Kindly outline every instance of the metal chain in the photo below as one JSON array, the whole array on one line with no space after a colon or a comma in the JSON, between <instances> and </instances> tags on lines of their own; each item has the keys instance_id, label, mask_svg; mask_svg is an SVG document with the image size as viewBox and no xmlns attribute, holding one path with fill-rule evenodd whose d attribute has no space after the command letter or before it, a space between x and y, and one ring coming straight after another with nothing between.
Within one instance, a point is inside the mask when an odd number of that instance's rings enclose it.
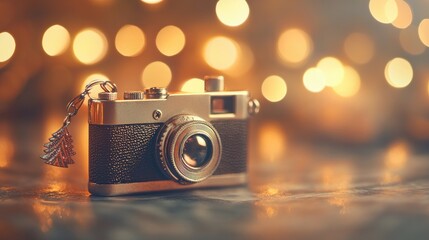
<instances>
[{"instance_id":1,"label":"metal chain","mask_svg":"<svg viewBox=\"0 0 429 240\"><path fill-rule=\"evenodd\" d=\"M44 152L41 156L42 160L47 164L59 167L68 167L69 164L73 164L75 162L71 157L76 154L73 150L72 138L67 129L67 128L71 121L71 118L77 114L82 105L84 101L86 96L91 97L89 94L93 87L98 85L106 92L118 92L115 84L109 81L95 80L86 85L84 91L77 96L72 99L67 105L66 110L67 114L64 120L62 127L52 134L52 136L49 140L49 142L44 145Z\"/></svg>"},{"instance_id":2,"label":"metal chain","mask_svg":"<svg viewBox=\"0 0 429 240\"><path fill-rule=\"evenodd\" d=\"M117 88L115 84L114 83L110 81L100 80L95 80L90 82L90 83L86 85L84 91L77 96L75 97L67 104L66 109L67 115L64 120L63 123L63 127L67 127L70 123L71 122L71 118L77 114L84 101L86 96L89 96L90 99L91 97L89 94L93 87L98 85L106 92L117 92Z\"/></svg>"}]
</instances>

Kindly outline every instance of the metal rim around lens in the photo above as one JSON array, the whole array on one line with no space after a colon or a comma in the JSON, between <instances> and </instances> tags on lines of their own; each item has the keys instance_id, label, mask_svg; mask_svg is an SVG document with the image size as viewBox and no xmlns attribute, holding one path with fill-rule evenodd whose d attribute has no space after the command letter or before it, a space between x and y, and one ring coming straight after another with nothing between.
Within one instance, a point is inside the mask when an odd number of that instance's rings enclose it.
<instances>
[{"instance_id":1,"label":"metal rim around lens","mask_svg":"<svg viewBox=\"0 0 429 240\"><path fill-rule=\"evenodd\" d=\"M164 174L180 183L196 183L204 180L213 174L219 165L222 147L219 135L214 127L209 123L200 117L189 115L177 115L165 123L160 132L157 139L157 145L158 149L157 154L159 164ZM211 149L211 153L205 164L197 167L190 166L182 157L186 140L195 135L203 136L208 141L210 141Z\"/></svg>"},{"instance_id":2,"label":"metal rim around lens","mask_svg":"<svg viewBox=\"0 0 429 240\"><path fill-rule=\"evenodd\" d=\"M214 129L205 124L201 123L190 123L178 130L175 136L172 140L172 142L175 146L170 148L170 155L172 163L180 176L187 181L192 182L198 182L203 180L212 175L217 168L220 161L220 148L216 146L220 146L220 142L218 138ZM211 141L212 149L212 153L210 157L203 166L199 167L200 168L191 167L183 161L182 154L183 156L183 146L185 141L191 136L196 134L205 135L208 140Z\"/></svg>"}]
</instances>

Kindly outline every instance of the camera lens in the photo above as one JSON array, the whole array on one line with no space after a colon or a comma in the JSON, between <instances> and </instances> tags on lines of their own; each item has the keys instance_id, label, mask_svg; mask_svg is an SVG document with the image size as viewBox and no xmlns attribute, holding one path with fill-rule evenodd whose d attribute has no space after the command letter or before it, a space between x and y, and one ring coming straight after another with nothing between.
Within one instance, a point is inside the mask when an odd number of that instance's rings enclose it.
<instances>
[{"instance_id":1,"label":"camera lens","mask_svg":"<svg viewBox=\"0 0 429 240\"><path fill-rule=\"evenodd\" d=\"M182 184L193 183L203 181L214 173L218 166L220 161L222 148L220 138L218 132L210 123L199 117L190 115L177 115L167 121L161 129L157 138L157 152L158 163L161 170L166 176Z\"/></svg>"},{"instance_id":2,"label":"camera lens","mask_svg":"<svg viewBox=\"0 0 429 240\"><path fill-rule=\"evenodd\" d=\"M191 136L185 141L182 156L184 163L191 167L198 168L203 167L212 156L212 146L210 140L205 136L201 134L196 134Z\"/></svg>"}]
</instances>

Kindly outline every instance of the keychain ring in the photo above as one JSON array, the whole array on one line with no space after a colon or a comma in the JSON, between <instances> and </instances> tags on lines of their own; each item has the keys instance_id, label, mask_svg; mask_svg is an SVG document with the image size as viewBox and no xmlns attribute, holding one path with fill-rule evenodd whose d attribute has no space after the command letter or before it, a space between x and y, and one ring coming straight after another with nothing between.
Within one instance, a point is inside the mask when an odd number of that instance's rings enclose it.
<instances>
[{"instance_id":1,"label":"keychain ring","mask_svg":"<svg viewBox=\"0 0 429 240\"><path fill-rule=\"evenodd\" d=\"M117 88L115 84L109 81L105 81L104 83L100 84L101 88L106 92L117 92ZM109 89L110 87L110 91Z\"/></svg>"},{"instance_id":2,"label":"keychain ring","mask_svg":"<svg viewBox=\"0 0 429 240\"><path fill-rule=\"evenodd\" d=\"M66 111L67 115L63 121L63 126L55 132L52 135L48 143L44 144L44 154L40 156L43 161L47 164L59 167L68 167L69 164L73 164L75 162L71 157L75 155L75 153L73 150L72 138L67 129L67 128L71 122L72 117L76 115L81 107L84 101L86 96L91 97L89 93L94 86L99 85L106 92L117 92L117 88L116 85L108 80L107 81L101 80L94 80L86 85L84 91L69 101L66 107Z\"/></svg>"}]
</instances>

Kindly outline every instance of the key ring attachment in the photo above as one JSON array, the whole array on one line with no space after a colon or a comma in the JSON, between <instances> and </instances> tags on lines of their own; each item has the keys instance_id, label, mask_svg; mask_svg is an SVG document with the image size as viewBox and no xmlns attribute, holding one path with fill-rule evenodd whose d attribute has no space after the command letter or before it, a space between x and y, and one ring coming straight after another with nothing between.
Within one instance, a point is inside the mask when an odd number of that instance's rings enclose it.
<instances>
[{"instance_id":1,"label":"key ring attachment","mask_svg":"<svg viewBox=\"0 0 429 240\"><path fill-rule=\"evenodd\" d=\"M69 101L66 107L66 116L63 121L63 125L60 129L53 133L51 139L50 137L49 142L44 145L45 148L44 153L41 157L44 162L51 165L61 167L68 167L68 164L71 164L75 162L70 158L76 153L73 150L72 139L67 129L68 126L71 122L71 118L76 115L83 104L86 96L92 99L89 93L95 86L99 85L103 91L108 92L117 92L117 88L115 84L108 80L94 80L86 85L84 91Z\"/></svg>"},{"instance_id":2,"label":"key ring attachment","mask_svg":"<svg viewBox=\"0 0 429 240\"><path fill-rule=\"evenodd\" d=\"M94 99L89 95L90 92L95 86L100 85L101 88L106 92L117 92L117 89L116 84L110 81L100 80L95 80L93 81L92 81L86 85L84 91L79 95L75 97L67 104L66 108L66 112L67 114L63 122L63 127L67 127L70 123L71 118L77 114L84 101L87 95L90 99Z\"/></svg>"}]
</instances>

